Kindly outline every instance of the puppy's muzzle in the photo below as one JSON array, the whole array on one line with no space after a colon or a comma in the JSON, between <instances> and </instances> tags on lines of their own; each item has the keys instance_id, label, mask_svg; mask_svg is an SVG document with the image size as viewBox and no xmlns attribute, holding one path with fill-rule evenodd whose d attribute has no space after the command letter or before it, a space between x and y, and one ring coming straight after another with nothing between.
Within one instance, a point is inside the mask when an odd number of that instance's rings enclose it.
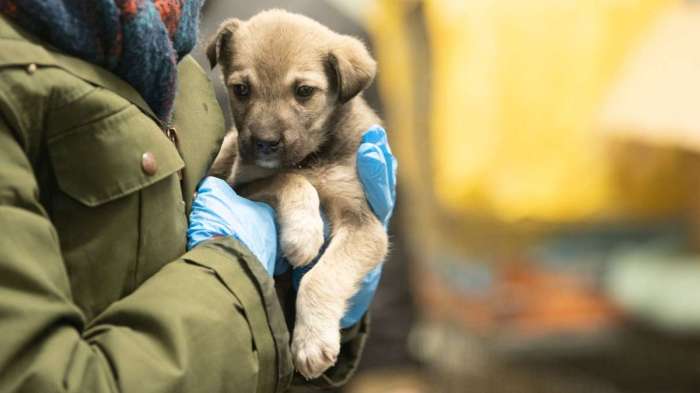
<instances>
[{"instance_id":1,"label":"puppy's muzzle","mask_svg":"<svg viewBox=\"0 0 700 393\"><path fill-rule=\"evenodd\" d=\"M257 156L261 158L271 156L276 154L280 151L282 147L282 143L281 139L267 139L253 138L253 143Z\"/></svg>"}]
</instances>

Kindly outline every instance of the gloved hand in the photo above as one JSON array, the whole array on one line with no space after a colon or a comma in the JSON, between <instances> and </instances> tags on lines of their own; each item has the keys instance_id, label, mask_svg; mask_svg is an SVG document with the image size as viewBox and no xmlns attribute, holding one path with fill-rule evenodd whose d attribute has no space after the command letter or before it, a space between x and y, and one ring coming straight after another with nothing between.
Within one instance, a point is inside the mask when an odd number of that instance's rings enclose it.
<instances>
[{"instance_id":1,"label":"gloved hand","mask_svg":"<svg viewBox=\"0 0 700 393\"><path fill-rule=\"evenodd\" d=\"M242 242L258 259L263 265L268 273L272 276L277 263L283 264L278 258L277 231L275 221L275 211L268 205L261 202L255 202L238 196L235 192L224 180L214 177L206 177L198 187L190 215L190 223L187 231L188 249L192 248L201 242L217 236L231 236Z\"/></svg>"},{"instance_id":2,"label":"gloved hand","mask_svg":"<svg viewBox=\"0 0 700 393\"><path fill-rule=\"evenodd\" d=\"M363 136L356 158L358 174L364 189L366 197L375 214L383 224L387 227L394 208L396 196L396 182L397 162L389 147L385 130L377 125L370 128ZM383 264L382 263L366 275L361 284L359 290L351 300L347 311L341 321L341 327L345 328L355 325L365 314L373 298L381 276ZM303 275L311 269L317 261L313 261L310 265L293 270L293 285L297 290ZM326 225L325 232L328 238L328 225ZM322 249L321 255L325 249L326 244Z\"/></svg>"}]
</instances>

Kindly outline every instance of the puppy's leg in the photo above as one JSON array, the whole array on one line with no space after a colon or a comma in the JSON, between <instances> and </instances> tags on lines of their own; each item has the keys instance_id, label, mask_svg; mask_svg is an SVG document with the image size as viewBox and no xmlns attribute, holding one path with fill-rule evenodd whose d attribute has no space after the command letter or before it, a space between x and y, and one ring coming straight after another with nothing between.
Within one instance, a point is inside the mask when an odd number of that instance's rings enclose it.
<instances>
[{"instance_id":1,"label":"puppy's leg","mask_svg":"<svg viewBox=\"0 0 700 393\"><path fill-rule=\"evenodd\" d=\"M319 261L302 279L297 297L296 322L293 334L292 348L296 369L307 378L316 378L336 362L340 347L340 321L346 309L347 302L357 292L359 284L366 274L384 259L388 246L388 238L382 225L367 207L361 211L346 210L335 214L329 214L334 229L331 242Z\"/></svg>"},{"instance_id":2,"label":"puppy's leg","mask_svg":"<svg viewBox=\"0 0 700 393\"><path fill-rule=\"evenodd\" d=\"M232 183L237 171L238 161L238 145L237 141L238 133L234 127L224 138L219 152L213 162L209 171L209 175L223 179L232 184Z\"/></svg>"},{"instance_id":3,"label":"puppy's leg","mask_svg":"<svg viewBox=\"0 0 700 393\"><path fill-rule=\"evenodd\" d=\"M289 173L281 173L265 179L256 181L240 188L239 192L247 198L268 203L275 209L279 226L280 246L283 253L291 264L296 267L305 265L312 261L318 254L324 242L323 223L320 213L320 205L318 193L311 183L301 175Z\"/></svg>"}]
</instances>

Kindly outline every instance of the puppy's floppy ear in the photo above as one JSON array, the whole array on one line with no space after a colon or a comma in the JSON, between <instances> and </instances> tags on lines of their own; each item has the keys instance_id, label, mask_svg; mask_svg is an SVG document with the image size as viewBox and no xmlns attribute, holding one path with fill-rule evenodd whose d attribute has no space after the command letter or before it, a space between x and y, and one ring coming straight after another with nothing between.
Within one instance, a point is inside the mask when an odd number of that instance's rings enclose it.
<instances>
[{"instance_id":1,"label":"puppy's floppy ear","mask_svg":"<svg viewBox=\"0 0 700 393\"><path fill-rule=\"evenodd\" d=\"M229 60L232 55L230 46L234 33L239 28L241 21L235 18L231 18L222 22L217 31L210 39L206 49L206 54L210 63L210 67L214 68L219 61L223 59L225 61Z\"/></svg>"},{"instance_id":2,"label":"puppy's floppy ear","mask_svg":"<svg viewBox=\"0 0 700 393\"><path fill-rule=\"evenodd\" d=\"M340 36L340 39L333 42L333 46L328 55L328 61L336 76L339 99L342 103L347 102L369 86L374 78L376 71L376 62L371 56L363 43L358 39L348 36Z\"/></svg>"}]
</instances>

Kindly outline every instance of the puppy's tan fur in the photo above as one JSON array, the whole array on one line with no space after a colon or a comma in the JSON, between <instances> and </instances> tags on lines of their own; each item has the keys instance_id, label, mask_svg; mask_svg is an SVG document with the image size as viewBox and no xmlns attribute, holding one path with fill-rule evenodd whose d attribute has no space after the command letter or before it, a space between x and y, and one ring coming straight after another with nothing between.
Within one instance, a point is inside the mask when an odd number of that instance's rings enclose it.
<instances>
[{"instance_id":1,"label":"puppy's tan fur","mask_svg":"<svg viewBox=\"0 0 700 393\"><path fill-rule=\"evenodd\" d=\"M224 81L229 89L230 104L237 130L228 135L212 168L214 174L225 178L245 196L271 204L277 212L282 252L294 266L302 266L309 263L318 253L323 243L323 223L319 212L322 207L332 225L331 241L319 261L302 279L298 293L296 321L292 341L292 349L296 368L307 378L315 378L336 362L340 346L340 322L349 299L354 295L363 277L383 260L387 252L388 240L383 226L371 211L356 173L356 154L363 132L381 122L360 95L374 79L376 65L363 44L354 38L337 34L309 18L279 10L264 11L245 22L233 18L225 21L209 45L207 53L212 65L221 64ZM299 86L310 86L314 94L302 98ZM275 141L272 150L269 143L260 141Z\"/></svg>"}]
</instances>

